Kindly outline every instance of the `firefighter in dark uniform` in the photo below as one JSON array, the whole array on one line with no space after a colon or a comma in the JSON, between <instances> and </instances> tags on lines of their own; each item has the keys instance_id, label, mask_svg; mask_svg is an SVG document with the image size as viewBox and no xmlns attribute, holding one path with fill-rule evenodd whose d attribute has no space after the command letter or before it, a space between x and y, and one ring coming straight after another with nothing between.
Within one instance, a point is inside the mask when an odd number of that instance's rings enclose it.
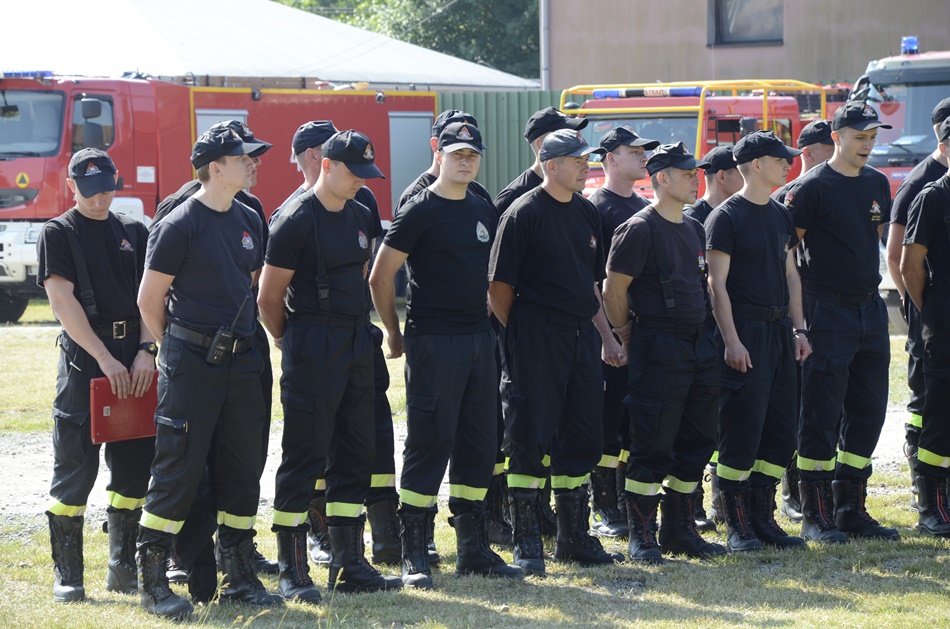
<instances>
[{"instance_id":1,"label":"firefighter in dark uniform","mask_svg":"<svg viewBox=\"0 0 950 629\"><path fill-rule=\"evenodd\" d=\"M608 260L604 294L605 308L629 358L628 396L631 450L627 465L626 490L630 557L635 560L661 563L663 552L704 558L726 552L721 545L706 542L696 530L692 497L714 448L718 397L718 368L715 335L707 324L705 280L704 231L698 221L683 216L683 207L695 201L699 183L698 170L709 163L696 160L682 143L660 145L646 164L656 196L653 203L620 226L614 235ZM657 544L656 518L661 488L666 489L662 497L662 523Z\"/></svg>"},{"instance_id":2,"label":"firefighter in dark uniform","mask_svg":"<svg viewBox=\"0 0 950 629\"><path fill-rule=\"evenodd\" d=\"M591 473L590 484L593 517L592 529L596 534L607 537L627 537L628 531L625 510L621 511L620 507L626 463L629 452L629 416L623 400L626 394L627 380L627 369L625 364L612 365L603 361L602 366L604 383L603 424L604 447L601 460ZM634 190L635 182L646 177L647 152L659 146L659 141L639 137L630 127L622 126L609 131L601 138L600 147L607 151L602 160L605 177L604 185L588 197L600 213L601 223L601 241L607 251L617 227L650 203ZM604 347L615 346L615 350L609 353L616 355L621 344L613 334L604 343Z\"/></svg>"},{"instance_id":3,"label":"firefighter in dark uniform","mask_svg":"<svg viewBox=\"0 0 950 629\"><path fill-rule=\"evenodd\" d=\"M918 530L933 536L950 537L950 508L948 504L948 484L950 477L950 318L947 305L950 300L950 175L946 171L938 180L925 186L913 201L908 216L901 270L907 293L920 313L924 351L923 366L926 392L917 452ZM950 118L943 121L938 129L941 150L945 156L950 146Z\"/></svg>"},{"instance_id":4,"label":"firefighter in dark uniform","mask_svg":"<svg viewBox=\"0 0 950 629\"><path fill-rule=\"evenodd\" d=\"M871 474L871 455L877 443L886 415L890 351L886 308L879 294L879 239L890 213L890 190L886 175L866 165L879 128L891 128L879 121L876 111L864 102L848 102L836 111L832 122L835 153L829 161L812 169L789 188L784 202L791 211L800 240L800 267L807 332L814 353L802 363L802 392L798 444L799 482L803 513L802 534L807 541L845 543L849 536L900 539L897 530L881 526L866 510L867 479Z\"/></svg>"},{"instance_id":5,"label":"firefighter in dark uniform","mask_svg":"<svg viewBox=\"0 0 950 629\"><path fill-rule=\"evenodd\" d=\"M400 486L404 585L429 589L432 585L426 534L435 515L439 486L449 463L450 487L449 507L452 512L458 552L456 573L523 578L522 569L507 565L488 545L488 514L484 505L499 446L496 439L498 382L495 360L496 341L487 312L487 265L497 218L491 205L468 189L477 174L483 149L479 129L466 121L447 124L437 140L440 173L433 183L403 206L387 234L370 278L374 304L387 329L390 357L400 356L405 342L408 431ZM399 327L394 298L393 276L404 263L408 264L410 282L405 341Z\"/></svg>"},{"instance_id":6,"label":"firefighter in dark uniform","mask_svg":"<svg viewBox=\"0 0 950 629\"><path fill-rule=\"evenodd\" d=\"M935 181L946 173L948 165L948 152L944 144L938 141L937 147L928 157L915 166L901 183L895 195L888 228L887 249L887 264L892 279L901 296L908 329L905 349L908 355L907 372L907 382L911 393L907 406L908 418L905 424L905 438L904 453L907 458L912 480L912 497L911 504L915 509L917 448L921 426L926 391L923 361L924 346L919 312L913 302L907 298L899 267L903 248L903 243L910 205L926 184ZM932 109L931 119L935 134L939 135L940 126L950 115L950 98L945 98Z\"/></svg>"},{"instance_id":7,"label":"firefighter in dark uniform","mask_svg":"<svg viewBox=\"0 0 950 629\"><path fill-rule=\"evenodd\" d=\"M263 263L263 228L260 217L233 197L250 184L257 166L248 155L262 145L244 143L233 129L224 128L203 134L195 144L191 160L202 184L201 190L170 214L150 233L143 279L138 299L143 321L160 342L156 449L151 478L139 530L138 549L141 603L150 613L177 618L191 613L191 604L169 590L165 568L174 535L179 532L192 505L212 450L211 485L217 510L218 538L225 583L219 599L257 605L278 605L281 599L268 594L253 570L254 531L263 461L263 425L268 420L259 377L265 361L254 342L253 284Z\"/></svg>"},{"instance_id":8,"label":"firefighter in dark uniform","mask_svg":"<svg viewBox=\"0 0 950 629\"><path fill-rule=\"evenodd\" d=\"M141 323L135 299L144 263L147 234L142 223L116 217L109 209L115 195L117 171L110 157L99 149L84 149L74 154L69 164L67 185L76 197L75 207L45 225L37 245L38 270L37 283L45 288L51 306L63 329L57 341L60 351L53 414L54 467L50 493L53 500L47 512L54 569L53 597L56 602L83 601L83 528L85 507L98 473L100 445L90 442L90 379L107 376L113 392L121 398L143 396L153 384L154 358L158 350L153 337ZM127 593L136 592L135 535L147 486L155 439L147 438L107 443L104 455L112 476L107 487L108 503L109 563L105 589Z\"/></svg>"},{"instance_id":9,"label":"firefighter in dark uniform","mask_svg":"<svg viewBox=\"0 0 950 629\"><path fill-rule=\"evenodd\" d=\"M603 279L604 267L599 212L578 193L584 188L588 172L587 155L605 150L588 146L577 131L564 129L548 134L538 151L545 177L541 186L522 196L503 214L492 250L489 267L489 298L492 310L504 328L502 335L503 367L502 391L511 451L508 472L515 561L528 574L545 574L540 523L539 498L549 473L546 458L550 457L550 480L558 517L554 558L596 565L622 560L622 555L609 555L589 533L588 495L584 484L602 455L602 408L601 341L612 333L602 311L598 282ZM607 361L623 361L622 355L613 355Z\"/></svg>"},{"instance_id":10,"label":"firefighter in dark uniform","mask_svg":"<svg viewBox=\"0 0 950 629\"><path fill-rule=\"evenodd\" d=\"M702 157L710 165L704 168L705 189L704 196L683 210L684 214L704 224L712 210L741 189L743 185L743 180L733 156L733 147L729 145L715 146Z\"/></svg>"},{"instance_id":11,"label":"firefighter in dark uniform","mask_svg":"<svg viewBox=\"0 0 950 629\"><path fill-rule=\"evenodd\" d=\"M788 254L798 239L787 208L770 198L772 189L786 180L792 161L801 151L786 147L772 132L756 131L739 140L732 151L745 184L742 189L714 209L706 221L710 295L721 338L719 437L717 469L718 483L728 534L727 548L733 552L762 549L763 544L779 547L805 547L804 539L787 535L774 520L776 487L792 455L797 422L797 381L795 363L804 360L810 352L806 333L793 334L793 329L804 329L801 301L801 284L793 255Z\"/></svg>"},{"instance_id":12,"label":"firefighter in dark uniform","mask_svg":"<svg viewBox=\"0 0 950 629\"><path fill-rule=\"evenodd\" d=\"M386 590L403 586L399 578L382 576L364 558L362 509L370 484L375 456L373 349L368 323L369 301L364 279L378 228L367 208L353 200L366 179L384 176L374 164L374 147L367 137L351 129L331 136L323 145L322 172L313 189L297 197L283 209L272 230L258 298L264 323L282 351L281 397L284 413L282 460L277 472L273 527L278 539L279 591L286 599L316 604L321 598L310 578L306 551L307 519L316 479L325 472L327 529L331 547L328 588L345 592Z\"/></svg>"}]
</instances>

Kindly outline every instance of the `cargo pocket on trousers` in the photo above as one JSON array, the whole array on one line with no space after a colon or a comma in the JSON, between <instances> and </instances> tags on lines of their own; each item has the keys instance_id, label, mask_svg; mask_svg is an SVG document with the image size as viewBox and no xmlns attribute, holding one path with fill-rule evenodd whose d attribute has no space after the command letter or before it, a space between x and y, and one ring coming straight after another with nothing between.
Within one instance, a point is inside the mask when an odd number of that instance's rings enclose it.
<instances>
[{"instance_id":1,"label":"cargo pocket on trousers","mask_svg":"<svg viewBox=\"0 0 950 629\"><path fill-rule=\"evenodd\" d=\"M187 437L188 423L187 419L172 418L156 415L155 419L156 429L155 455L153 462L153 475L166 478L175 476L183 472L186 468Z\"/></svg>"},{"instance_id":2,"label":"cargo pocket on trousers","mask_svg":"<svg viewBox=\"0 0 950 629\"><path fill-rule=\"evenodd\" d=\"M654 443L660 431L660 421L663 404L661 400L645 400L637 399L628 394L624 399L624 403L628 409L630 416L630 423L631 441L640 449Z\"/></svg>"},{"instance_id":3,"label":"cargo pocket on trousers","mask_svg":"<svg viewBox=\"0 0 950 629\"><path fill-rule=\"evenodd\" d=\"M407 419L410 429L406 442L407 447L414 447L425 448L439 441L439 428L436 423L436 412L438 396L426 396L407 394Z\"/></svg>"}]
</instances>

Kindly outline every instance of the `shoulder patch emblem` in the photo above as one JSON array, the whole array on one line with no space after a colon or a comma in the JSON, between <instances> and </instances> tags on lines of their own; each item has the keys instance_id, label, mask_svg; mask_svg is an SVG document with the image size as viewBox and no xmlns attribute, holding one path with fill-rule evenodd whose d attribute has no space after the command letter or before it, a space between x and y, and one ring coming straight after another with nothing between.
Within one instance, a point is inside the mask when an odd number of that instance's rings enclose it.
<instances>
[{"instance_id":1,"label":"shoulder patch emblem","mask_svg":"<svg viewBox=\"0 0 950 629\"><path fill-rule=\"evenodd\" d=\"M367 249L369 244L367 236L360 230L358 234L358 239L359 245L361 249Z\"/></svg>"},{"instance_id":2,"label":"shoulder patch emblem","mask_svg":"<svg viewBox=\"0 0 950 629\"><path fill-rule=\"evenodd\" d=\"M706 265L704 255L702 250L700 250L697 257L698 269L703 270L705 269Z\"/></svg>"},{"instance_id":3,"label":"shoulder patch emblem","mask_svg":"<svg viewBox=\"0 0 950 629\"><path fill-rule=\"evenodd\" d=\"M476 227L476 236L479 242L485 243L488 242L490 237L489 232L485 225L479 220Z\"/></svg>"},{"instance_id":4,"label":"shoulder patch emblem","mask_svg":"<svg viewBox=\"0 0 950 629\"><path fill-rule=\"evenodd\" d=\"M128 241L127 239L122 239L119 248L121 251L125 251L132 252L133 250L132 246L131 245Z\"/></svg>"},{"instance_id":5,"label":"shoulder patch emblem","mask_svg":"<svg viewBox=\"0 0 950 629\"><path fill-rule=\"evenodd\" d=\"M870 217L873 222L880 222L882 213L881 208L878 202L874 200L871 207L870 212Z\"/></svg>"},{"instance_id":6,"label":"shoulder patch emblem","mask_svg":"<svg viewBox=\"0 0 950 629\"><path fill-rule=\"evenodd\" d=\"M594 235L591 235L590 238L589 245L591 249L596 249L597 245L597 241Z\"/></svg>"},{"instance_id":7,"label":"shoulder patch emblem","mask_svg":"<svg viewBox=\"0 0 950 629\"><path fill-rule=\"evenodd\" d=\"M244 249L249 250L254 250L254 242L252 236L248 232L244 231L242 238L242 245Z\"/></svg>"}]
</instances>

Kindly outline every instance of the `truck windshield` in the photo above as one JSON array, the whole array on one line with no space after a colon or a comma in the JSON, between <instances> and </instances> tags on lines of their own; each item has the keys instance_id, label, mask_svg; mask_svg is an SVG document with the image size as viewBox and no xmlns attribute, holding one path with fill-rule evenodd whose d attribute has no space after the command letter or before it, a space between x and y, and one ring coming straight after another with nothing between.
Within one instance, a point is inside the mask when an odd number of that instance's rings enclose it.
<instances>
[{"instance_id":1,"label":"truck windshield","mask_svg":"<svg viewBox=\"0 0 950 629\"><path fill-rule=\"evenodd\" d=\"M57 92L45 92L28 90L0 90L0 158L6 158L22 156L47 156L56 154L61 146L63 128L64 94Z\"/></svg>"},{"instance_id":2,"label":"truck windshield","mask_svg":"<svg viewBox=\"0 0 950 629\"><path fill-rule=\"evenodd\" d=\"M638 116L621 114L622 117L610 118L595 116L590 116L590 123L580 132L591 146L598 146L602 137L610 130L622 126L628 126L641 137L658 141L663 144L683 142L691 151L695 151L698 120L694 117L675 117L650 115Z\"/></svg>"},{"instance_id":3,"label":"truck windshield","mask_svg":"<svg viewBox=\"0 0 950 629\"><path fill-rule=\"evenodd\" d=\"M947 95L950 85L944 84L895 84L888 86L872 86L868 99L878 111L883 122L892 126L891 130L881 129L878 134L876 152L886 152L888 146L896 147L898 151L925 154L932 152L936 140L931 121L931 112L934 106Z\"/></svg>"}]
</instances>

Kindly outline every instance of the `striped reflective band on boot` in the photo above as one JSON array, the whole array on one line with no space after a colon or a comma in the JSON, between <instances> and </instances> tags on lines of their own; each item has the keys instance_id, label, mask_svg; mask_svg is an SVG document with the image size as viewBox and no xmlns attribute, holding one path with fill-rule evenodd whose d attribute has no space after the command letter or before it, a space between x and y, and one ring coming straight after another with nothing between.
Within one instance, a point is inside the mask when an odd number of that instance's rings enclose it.
<instances>
[{"instance_id":1,"label":"striped reflective band on boot","mask_svg":"<svg viewBox=\"0 0 950 629\"><path fill-rule=\"evenodd\" d=\"M175 534L179 533L185 521L175 521L163 518L143 510L140 522L141 527L168 533Z\"/></svg>"},{"instance_id":2,"label":"striped reflective band on boot","mask_svg":"<svg viewBox=\"0 0 950 629\"><path fill-rule=\"evenodd\" d=\"M237 530L248 530L253 529L256 521L256 515L250 516L240 516L228 513L224 511L217 511L217 524L224 525Z\"/></svg>"},{"instance_id":3,"label":"striped reflective band on boot","mask_svg":"<svg viewBox=\"0 0 950 629\"><path fill-rule=\"evenodd\" d=\"M414 492L403 487L399 492L401 502L410 506L425 509L435 506L437 502L437 496L433 495L425 495Z\"/></svg>"},{"instance_id":4,"label":"striped reflective band on boot","mask_svg":"<svg viewBox=\"0 0 950 629\"><path fill-rule=\"evenodd\" d=\"M716 465L718 464L718 457L719 453L717 449L716 451L714 451L710 459L709 464Z\"/></svg>"},{"instance_id":5,"label":"striped reflective band on boot","mask_svg":"<svg viewBox=\"0 0 950 629\"><path fill-rule=\"evenodd\" d=\"M622 449L619 454L618 458L621 463L625 463L628 461L630 454L629 450L623 449Z\"/></svg>"},{"instance_id":6,"label":"striped reflective band on boot","mask_svg":"<svg viewBox=\"0 0 950 629\"><path fill-rule=\"evenodd\" d=\"M467 500L475 502L482 502L487 494L487 487L485 488L472 487L458 484L450 484L449 489L450 493L450 497Z\"/></svg>"},{"instance_id":7,"label":"striped reflective band on boot","mask_svg":"<svg viewBox=\"0 0 950 629\"><path fill-rule=\"evenodd\" d=\"M67 505L61 502L55 500L48 509L49 512L57 516L63 516L74 517L83 516L86 509L86 505L78 506Z\"/></svg>"},{"instance_id":8,"label":"striped reflective band on boot","mask_svg":"<svg viewBox=\"0 0 950 629\"><path fill-rule=\"evenodd\" d=\"M509 488L528 489L542 489L545 487L547 479L543 478L534 477L526 475L509 473L507 479Z\"/></svg>"},{"instance_id":9,"label":"striped reflective band on boot","mask_svg":"<svg viewBox=\"0 0 950 629\"><path fill-rule=\"evenodd\" d=\"M326 509L326 513L327 517L339 517L358 518L362 512L363 504L359 503L327 502Z\"/></svg>"},{"instance_id":10,"label":"striped reflective band on boot","mask_svg":"<svg viewBox=\"0 0 950 629\"><path fill-rule=\"evenodd\" d=\"M922 428L922 417L920 414L909 412L909 418L907 422L908 424L917 428Z\"/></svg>"},{"instance_id":11,"label":"striped reflective band on boot","mask_svg":"<svg viewBox=\"0 0 950 629\"><path fill-rule=\"evenodd\" d=\"M756 460L752 471L775 479L779 481L785 472L786 468L785 466L776 465L763 460Z\"/></svg>"},{"instance_id":12,"label":"striped reflective band on boot","mask_svg":"<svg viewBox=\"0 0 950 629\"><path fill-rule=\"evenodd\" d=\"M667 488L679 493L688 494L695 490L698 485L698 481L691 481L693 482L684 481L672 476L667 476L663 481L662 485Z\"/></svg>"},{"instance_id":13,"label":"striped reflective band on boot","mask_svg":"<svg viewBox=\"0 0 950 629\"><path fill-rule=\"evenodd\" d=\"M806 471L834 471L836 466L836 458L823 461L808 458L804 457L799 454L797 461L797 465L798 469Z\"/></svg>"},{"instance_id":14,"label":"striped reflective band on boot","mask_svg":"<svg viewBox=\"0 0 950 629\"><path fill-rule=\"evenodd\" d=\"M752 469L746 470L741 470L727 466L721 462L718 462L716 468L717 475L722 479L736 482L740 482L748 480L752 473Z\"/></svg>"},{"instance_id":15,"label":"striped reflective band on boot","mask_svg":"<svg viewBox=\"0 0 950 629\"><path fill-rule=\"evenodd\" d=\"M370 488L384 488L395 487L396 483L396 478L394 473L388 473L386 474L373 474L371 477L371 481Z\"/></svg>"},{"instance_id":16,"label":"striped reflective band on boot","mask_svg":"<svg viewBox=\"0 0 950 629\"><path fill-rule=\"evenodd\" d=\"M506 466L506 462L499 462L494 465L493 471L493 476L501 474L505 472Z\"/></svg>"},{"instance_id":17,"label":"striped reflective band on boot","mask_svg":"<svg viewBox=\"0 0 950 629\"><path fill-rule=\"evenodd\" d=\"M306 521L307 512L287 512L276 510L273 511L273 525L291 528L295 528L302 525Z\"/></svg>"},{"instance_id":18,"label":"striped reflective band on boot","mask_svg":"<svg viewBox=\"0 0 950 629\"><path fill-rule=\"evenodd\" d=\"M924 463L935 467L946 468L950 467L950 456L940 455L931 451L922 448L918 448L918 460Z\"/></svg>"},{"instance_id":19,"label":"striped reflective band on boot","mask_svg":"<svg viewBox=\"0 0 950 629\"><path fill-rule=\"evenodd\" d=\"M134 510L144 506L145 502L144 496L140 498L131 498L123 496L115 492L107 491L107 497L109 505L115 509Z\"/></svg>"},{"instance_id":20,"label":"striped reflective band on boot","mask_svg":"<svg viewBox=\"0 0 950 629\"><path fill-rule=\"evenodd\" d=\"M625 488L626 492L638 495L649 496L654 496L659 494L662 487L660 483L645 483L627 478L629 479L625 479Z\"/></svg>"},{"instance_id":21,"label":"striped reflective band on boot","mask_svg":"<svg viewBox=\"0 0 950 629\"><path fill-rule=\"evenodd\" d=\"M847 452L839 451L837 455L837 462L846 465L859 469L863 469L867 467L871 464L871 457L864 457Z\"/></svg>"},{"instance_id":22,"label":"striped reflective band on boot","mask_svg":"<svg viewBox=\"0 0 950 629\"><path fill-rule=\"evenodd\" d=\"M556 489L571 490L578 488L588 480L589 474L575 477L558 475L551 475L551 486L552 490Z\"/></svg>"},{"instance_id":23,"label":"striped reflective band on boot","mask_svg":"<svg viewBox=\"0 0 950 629\"><path fill-rule=\"evenodd\" d=\"M326 489L326 483L325 479L321 478L320 478L316 480L314 488L317 491L325 491Z\"/></svg>"},{"instance_id":24,"label":"striped reflective band on boot","mask_svg":"<svg viewBox=\"0 0 950 629\"><path fill-rule=\"evenodd\" d=\"M609 468L612 469L616 469L620 461L619 456L603 454L601 458L597 465L599 467Z\"/></svg>"}]
</instances>

